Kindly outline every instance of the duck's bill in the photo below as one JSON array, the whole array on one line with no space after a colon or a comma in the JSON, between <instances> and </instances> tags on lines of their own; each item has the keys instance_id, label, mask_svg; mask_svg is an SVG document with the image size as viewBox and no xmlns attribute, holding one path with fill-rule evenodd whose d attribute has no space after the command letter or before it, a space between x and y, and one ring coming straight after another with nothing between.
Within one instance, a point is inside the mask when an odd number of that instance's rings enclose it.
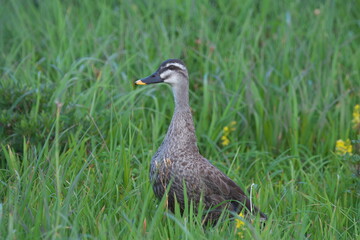
<instances>
[{"instance_id":1,"label":"duck's bill","mask_svg":"<svg viewBox=\"0 0 360 240\"><path fill-rule=\"evenodd\" d=\"M161 79L160 75L155 73L156 74L151 75L147 77L136 81L135 84L138 85L145 85L149 84L160 83L164 81Z\"/></svg>"}]
</instances>

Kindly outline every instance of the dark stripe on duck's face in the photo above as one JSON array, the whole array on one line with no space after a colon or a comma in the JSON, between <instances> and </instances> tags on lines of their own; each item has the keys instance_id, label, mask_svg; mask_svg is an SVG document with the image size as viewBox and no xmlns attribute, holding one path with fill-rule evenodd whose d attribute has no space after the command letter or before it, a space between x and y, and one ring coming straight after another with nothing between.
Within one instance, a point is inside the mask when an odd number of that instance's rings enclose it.
<instances>
[{"instance_id":1,"label":"dark stripe on duck's face","mask_svg":"<svg viewBox=\"0 0 360 240\"><path fill-rule=\"evenodd\" d=\"M180 60L176 59L170 59L164 62L160 65L160 68L165 68L171 65L176 66L182 69L182 70L186 70L185 64Z\"/></svg>"},{"instance_id":2,"label":"dark stripe on duck's face","mask_svg":"<svg viewBox=\"0 0 360 240\"><path fill-rule=\"evenodd\" d=\"M180 74L184 77L186 78L187 77L185 71L180 67L170 64L166 65L168 66L159 69L159 73L161 76L164 72L168 72L170 73L166 75L169 76L173 73L175 72ZM165 81L165 78L164 79Z\"/></svg>"},{"instance_id":3,"label":"dark stripe on duck's face","mask_svg":"<svg viewBox=\"0 0 360 240\"><path fill-rule=\"evenodd\" d=\"M164 72L165 71L169 70L174 71L183 71L183 69L177 66L173 65L170 65L163 67L159 69L160 74Z\"/></svg>"}]
</instances>

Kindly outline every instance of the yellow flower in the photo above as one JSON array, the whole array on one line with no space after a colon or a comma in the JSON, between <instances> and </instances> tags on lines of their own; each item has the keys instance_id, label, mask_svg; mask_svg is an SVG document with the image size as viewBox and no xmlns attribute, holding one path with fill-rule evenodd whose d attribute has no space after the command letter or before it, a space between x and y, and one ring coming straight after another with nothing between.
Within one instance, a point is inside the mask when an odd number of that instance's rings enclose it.
<instances>
[{"instance_id":1,"label":"yellow flower","mask_svg":"<svg viewBox=\"0 0 360 240\"><path fill-rule=\"evenodd\" d=\"M230 132L230 130L228 126L225 126L223 129L224 135L227 136Z\"/></svg>"},{"instance_id":2,"label":"yellow flower","mask_svg":"<svg viewBox=\"0 0 360 240\"><path fill-rule=\"evenodd\" d=\"M352 155L352 147L351 142L348 138L346 141L344 141L341 139L336 142L336 151L338 155L345 155L347 153L351 155Z\"/></svg>"},{"instance_id":3,"label":"yellow flower","mask_svg":"<svg viewBox=\"0 0 360 240\"><path fill-rule=\"evenodd\" d=\"M226 136L222 136L221 139L221 143L223 146L227 146L230 142L229 138Z\"/></svg>"},{"instance_id":4,"label":"yellow flower","mask_svg":"<svg viewBox=\"0 0 360 240\"><path fill-rule=\"evenodd\" d=\"M226 146L230 143L230 141L229 137L228 137L231 132L236 130L236 128L234 126L236 125L236 121L232 121L229 126L225 126L223 129L223 136L221 138L221 145Z\"/></svg>"},{"instance_id":5,"label":"yellow flower","mask_svg":"<svg viewBox=\"0 0 360 240\"><path fill-rule=\"evenodd\" d=\"M236 224L236 228L238 229L243 227L245 224L241 219L237 218L235 220ZM239 217L244 218L244 214L241 212L239 215Z\"/></svg>"},{"instance_id":6,"label":"yellow flower","mask_svg":"<svg viewBox=\"0 0 360 240\"><path fill-rule=\"evenodd\" d=\"M360 105L358 104L356 105L355 105L353 113L353 120L352 118L353 127L356 131L356 129L360 130Z\"/></svg>"},{"instance_id":7,"label":"yellow flower","mask_svg":"<svg viewBox=\"0 0 360 240\"><path fill-rule=\"evenodd\" d=\"M244 238L244 234L243 231L245 224L245 222L238 218L235 219L235 220L237 232L237 234L240 238ZM240 212L239 217L244 218L244 214L242 212L241 214Z\"/></svg>"}]
</instances>

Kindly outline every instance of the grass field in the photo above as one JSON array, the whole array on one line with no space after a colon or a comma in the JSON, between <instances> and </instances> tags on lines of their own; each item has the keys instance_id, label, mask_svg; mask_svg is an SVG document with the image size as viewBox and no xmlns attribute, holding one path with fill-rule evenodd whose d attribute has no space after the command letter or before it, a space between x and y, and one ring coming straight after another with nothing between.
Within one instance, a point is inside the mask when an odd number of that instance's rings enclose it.
<instances>
[{"instance_id":1,"label":"grass field","mask_svg":"<svg viewBox=\"0 0 360 240\"><path fill-rule=\"evenodd\" d=\"M203 1L59 1L1 1L0 16L0 229L0 239L264 239L360 239L360 184L354 168L359 159L360 131L355 106L360 103L360 1L269 1ZM262 230L257 222L237 228L234 222L226 220L214 227L202 228L200 216L193 215L191 205L183 216L167 212L164 199L160 202L155 199L149 180L149 165L152 156L161 143L171 118L174 105L170 88L165 85L134 87L133 82L152 73L162 61L169 58L181 58L187 64L190 75L190 100L201 153L243 188L253 187L251 193L253 200L270 218ZM354 140L344 151L336 152L336 141Z\"/></svg>"}]
</instances>

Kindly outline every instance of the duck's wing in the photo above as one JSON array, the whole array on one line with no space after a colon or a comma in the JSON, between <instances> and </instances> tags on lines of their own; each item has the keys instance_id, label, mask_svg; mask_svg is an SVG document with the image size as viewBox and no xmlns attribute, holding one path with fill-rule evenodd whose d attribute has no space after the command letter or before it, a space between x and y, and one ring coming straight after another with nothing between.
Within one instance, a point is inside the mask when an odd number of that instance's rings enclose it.
<instances>
[{"instance_id":1,"label":"duck's wing","mask_svg":"<svg viewBox=\"0 0 360 240\"><path fill-rule=\"evenodd\" d=\"M205 193L205 197L214 206L221 204L221 202L227 201L231 203L230 210L238 212L245 207L248 212L252 214L256 214L259 213L262 219L266 220L267 216L258 209L247 196L243 190L233 181L227 176L205 159L201 178L202 177L206 189Z\"/></svg>"}]
</instances>

